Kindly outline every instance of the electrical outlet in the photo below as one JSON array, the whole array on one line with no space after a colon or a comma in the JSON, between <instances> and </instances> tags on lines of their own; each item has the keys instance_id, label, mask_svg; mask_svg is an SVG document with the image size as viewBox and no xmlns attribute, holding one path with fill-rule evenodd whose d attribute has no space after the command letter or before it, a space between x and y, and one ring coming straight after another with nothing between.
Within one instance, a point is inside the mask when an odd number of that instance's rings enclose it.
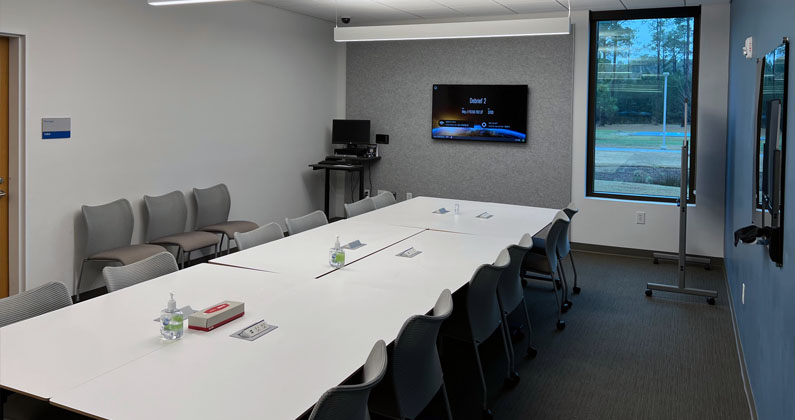
<instances>
[{"instance_id":1,"label":"electrical outlet","mask_svg":"<svg viewBox=\"0 0 795 420\"><path fill-rule=\"evenodd\" d=\"M370 189L365 187L364 192L365 197L369 197L371 196L370 191Z\"/></svg>"},{"instance_id":2,"label":"electrical outlet","mask_svg":"<svg viewBox=\"0 0 795 420\"><path fill-rule=\"evenodd\" d=\"M637 212L636 213L636 223L639 224L645 224L646 218L646 213L644 212L639 212L641 211Z\"/></svg>"},{"instance_id":3,"label":"electrical outlet","mask_svg":"<svg viewBox=\"0 0 795 420\"><path fill-rule=\"evenodd\" d=\"M743 305L745 302L745 296L746 286L744 282L742 285L741 302Z\"/></svg>"},{"instance_id":4,"label":"electrical outlet","mask_svg":"<svg viewBox=\"0 0 795 420\"><path fill-rule=\"evenodd\" d=\"M413 194L409 192L407 192L406 195L406 200L412 199L413 198Z\"/></svg>"}]
</instances>

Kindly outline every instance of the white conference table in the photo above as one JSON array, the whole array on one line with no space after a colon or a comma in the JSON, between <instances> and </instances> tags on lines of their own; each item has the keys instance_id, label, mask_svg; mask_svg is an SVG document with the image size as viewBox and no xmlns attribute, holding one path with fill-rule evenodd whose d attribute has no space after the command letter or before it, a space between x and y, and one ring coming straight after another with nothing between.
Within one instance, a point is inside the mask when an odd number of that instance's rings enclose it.
<instances>
[{"instance_id":1,"label":"white conference table","mask_svg":"<svg viewBox=\"0 0 795 420\"><path fill-rule=\"evenodd\" d=\"M441 198L427 197L417 197L355 217L356 221L429 229L485 236L516 237L517 242L523 233L536 234L552 221L558 211L554 209ZM485 212L492 214L491 218L486 219L476 217ZM449 210L447 214L438 214L433 212L441 208ZM454 214L454 204L459 203L459 214Z\"/></svg>"},{"instance_id":2,"label":"white conference table","mask_svg":"<svg viewBox=\"0 0 795 420\"><path fill-rule=\"evenodd\" d=\"M250 418L295 419L312 406L324 391L342 382L362 365L375 340L393 341L406 318L429 311L444 288L455 291L468 282L478 265L492 263L503 248L518 241L523 233L537 233L552 220L556 210L459 201L460 214L433 215L433 207L452 207L453 200L418 198L214 260L215 264L203 264L0 329L0 385L94 417L118 419L163 418ZM175 291L178 305L189 305L198 310L223 300L238 300L246 303L246 317L207 333L188 330L182 341L161 343L157 324L152 320L165 305L169 291ZM356 239L368 244L358 250L347 250L347 266L337 271L328 266L328 250L339 233L342 244ZM254 342L234 339L228 335L262 319L280 327ZM411 247L423 252L413 258L396 257L398 253ZM483 210L495 215L490 219L475 219Z\"/></svg>"},{"instance_id":3,"label":"white conference table","mask_svg":"<svg viewBox=\"0 0 795 420\"><path fill-rule=\"evenodd\" d=\"M410 294L317 279L290 290L279 299L264 305L255 304L250 296L246 302L247 316L201 336L204 340L182 340L72 389L58 393L52 400L53 404L102 418L121 419L167 418L172 419L296 419L309 409L326 390L341 383L362 365L374 343L380 339L391 343L408 317L429 310L427 300ZM261 319L277 325L277 329L252 342L230 338L230 334Z\"/></svg>"},{"instance_id":4,"label":"white conference table","mask_svg":"<svg viewBox=\"0 0 795 420\"><path fill-rule=\"evenodd\" d=\"M278 240L212 260L212 263L244 268L315 278L335 270L329 264L329 252L338 236L342 245L358 240L366 245L355 250L345 249L347 265L418 233L425 229L364 222L354 219L342 220Z\"/></svg>"},{"instance_id":5,"label":"white conference table","mask_svg":"<svg viewBox=\"0 0 795 420\"><path fill-rule=\"evenodd\" d=\"M288 276L207 264L202 264L169 275L14 324L0 328L0 387L41 399L47 399L135 360L170 347L173 343L163 342L159 337L159 324L153 321L167 304L170 292L174 292L179 307L189 305L198 310L224 300L239 300L252 305L269 303L291 288L298 287L303 281ZM182 345L189 345L202 335L186 329Z\"/></svg>"},{"instance_id":6,"label":"white conference table","mask_svg":"<svg viewBox=\"0 0 795 420\"><path fill-rule=\"evenodd\" d=\"M370 287L395 292L410 293L426 300L426 310L432 308L442 291L448 289L455 292L467 283L480 265L493 263L502 249L518 241L520 238L469 235L431 230L427 230L365 259L324 276L320 280L332 281L360 287ZM402 257L396 255L412 247L422 253L410 258Z\"/></svg>"}]
</instances>

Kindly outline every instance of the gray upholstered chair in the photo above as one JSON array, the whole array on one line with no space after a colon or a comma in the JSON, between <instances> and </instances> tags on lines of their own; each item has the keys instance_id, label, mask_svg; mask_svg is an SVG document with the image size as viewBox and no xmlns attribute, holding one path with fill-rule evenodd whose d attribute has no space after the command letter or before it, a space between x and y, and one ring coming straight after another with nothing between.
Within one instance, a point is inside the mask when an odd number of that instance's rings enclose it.
<instances>
[{"instance_id":1,"label":"gray upholstered chair","mask_svg":"<svg viewBox=\"0 0 795 420\"><path fill-rule=\"evenodd\" d=\"M383 340L379 340L375 344L363 367L362 372L363 379L362 383L354 385L341 385L330 389L323 394L315 405L308 420L369 420L368 399L371 391L381 380L385 374L387 366L387 355L386 346Z\"/></svg>"},{"instance_id":2,"label":"gray upholstered chair","mask_svg":"<svg viewBox=\"0 0 795 420\"><path fill-rule=\"evenodd\" d=\"M2 327L59 309L72 305L72 301L68 291L65 285L59 282L51 282L46 284L12 296L0 299L0 327Z\"/></svg>"},{"instance_id":3,"label":"gray upholstered chair","mask_svg":"<svg viewBox=\"0 0 795 420\"><path fill-rule=\"evenodd\" d=\"M234 234L234 240L239 250L243 250L267 243L285 237L281 227L276 223L269 223L251 231L242 233L240 232Z\"/></svg>"},{"instance_id":4,"label":"gray upholstered chair","mask_svg":"<svg viewBox=\"0 0 795 420\"><path fill-rule=\"evenodd\" d=\"M503 325L508 343L512 364L515 371L516 367L516 359L512 340L510 327L508 323L508 316L515 312L521 306L527 326L529 342L526 355L529 359L535 357L537 353L536 349L532 345L532 330L528 311L526 305L521 277L522 264L526 255L533 246L533 239L531 235L525 233L518 244L509 246L507 249L510 255L511 262L508 268L504 270L500 279L497 290L497 294L501 312Z\"/></svg>"},{"instance_id":5,"label":"gray upholstered chair","mask_svg":"<svg viewBox=\"0 0 795 420\"><path fill-rule=\"evenodd\" d=\"M382 191L382 192L371 198L375 201L376 209L379 209L396 203L395 196L391 192L387 191Z\"/></svg>"},{"instance_id":6,"label":"gray upholstered chair","mask_svg":"<svg viewBox=\"0 0 795 420\"><path fill-rule=\"evenodd\" d=\"M572 290L574 294L578 294L582 291L578 285L578 277L576 268L571 249L569 235L570 235L571 225L566 229L561 231L561 237L558 241L557 252L557 256L560 264L562 264L562 260L569 255L574 275L574 284ZM533 241L535 249L545 249L545 241L551 225L546 228L534 236ZM579 211L574 205L574 203L570 203L567 207L561 210L569 217L570 222ZM565 271L561 267L560 275L565 279Z\"/></svg>"},{"instance_id":7,"label":"gray upholstered chair","mask_svg":"<svg viewBox=\"0 0 795 420\"><path fill-rule=\"evenodd\" d=\"M173 255L168 252L162 252L144 260L124 266L118 267L105 267L102 272L108 292L112 292L168 274L178 271L177 263Z\"/></svg>"},{"instance_id":8,"label":"gray upholstered chair","mask_svg":"<svg viewBox=\"0 0 795 420\"><path fill-rule=\"evenodd\" d=\"M195 231L185 232L187 221L188 211L184 196L179 190L160 196L144 196L145 212L147 219L147 225L145 237L147 243L165 246L177 246L177 256L183 268L189 260L192 252L213 246L213 251L217 251L220 239L217 234L203 231Z\"/></svg>"},{"instance_id":9,"label":"gray upholstered chair","mask_svg":"<svg viewBox=\"0 0 795 420\"><path fill-rule=\"evenodd\" d=\"M569 219L563 211L558 211L550 227L545 241L543 242L544 248L539 248L534 244L533 248L527 252L522 265L522 278L524 282L527 279L537 279L551 281L553 284L553 289L558 309L557 322L557 328L562 331L565 327L565 323L561 318L561 312L566 312L570 306L570 302L567 302L566 295L567 285L564 280L562 283L563 293L560 299L557 292L558 284L556 274L560 277L560 268L559 261L557 257L557 244L558 240L561 236L561 231L567 229L569 225Z\"/></svg>"},{"instance_id":10,"label":"gray upholstered chair","mask_svg":"<svg viewBox=\"0 0 795 420\"><path fill-rule=\"evenodd\" d=\"M344 206L345 215L346 219L350 218L366 213L370 211L376 210L376 204L372 198L367 198L360 200L353 203L345 203Z\"/></svg>"},{"instance_id":11,"label":"gray upholstered chair","mask_svg":"<svg viewBox=\"0 0 795 420\"><path fill-rule=\"evenodd\" d=\"M231 208L231 198L226 184L220 184L206 189L193 188L193 192L196 201L197 211L196 221L195 225L197 230L221 234L221 240L219 244L219 252L223 245L223 240L227 238L227 253L231 250L231 246L230 242L233 238L235 232L247 232L256 229L258 224L248 221L229 221L228 219Z\"/></svg>"},{"instance_id":12,"label":"gray upholstered chair","mask_svg":"<svg viewBox=\"0 0 795 420\"><path fill-rule=\"evenodd\" d=\"M416 418L441 390L448 420L452 417L437 346L438 334L443 321L449 317L453 310L453 300L450 290L444 290L438 299L431 315L415 315L408 319L403 325L388 356L389 360L386 377L372 392L369 402L371 411L380 415L400 420Z\"/></svg>"},{"instance_id":13,"label":"gray upholstered chair","mask_svg":"<svg viewBox=\"0 0 795 420\"><path fill-rule=\"evenodd\" d=\"M82 214L86 228L85 257L82 261L80 271L73 291L79 301L80 286L86 262L112 263L126 265L142 260L165 250L162 246L147 244L131 245L134 221L131 206L128 200L121 199L107 204L96 206L82 206Z\"/></svg>"},{"instance_id":14,"label":"gray upholstered chair","mask_svg":"<svg viewBox=\"0 0 795 420\"><path fill-rule=\"evenodd\" d=\"M466 288L456 295L456 308L450 322L443 325L443 336L473 344L483 395L483 416L491 419L493 415L488 405L488 391L484 372L479 350L479 346L496 332L500 331L506 358L509 363L506 376L506 380L510 383L517 383L520 376L511 368L511 356L505 332L502 326L502 317L497 294L498 285L503 272L511 265L509 250L502 250L494 263L481 265L474 273Z\"/></svg>"},{"instance_id":15,"label":"gray upholstered chair","mask_svg":"<svg viewBox=\"0 0 795 420\"><path fill-rule=\"evenodd\" d=\"M320 210L317 210L307 215L292 219L286 217L285 221L289 235L293 235L328 224L327 218L324 212Z\"/></svg>"}]
</instances>

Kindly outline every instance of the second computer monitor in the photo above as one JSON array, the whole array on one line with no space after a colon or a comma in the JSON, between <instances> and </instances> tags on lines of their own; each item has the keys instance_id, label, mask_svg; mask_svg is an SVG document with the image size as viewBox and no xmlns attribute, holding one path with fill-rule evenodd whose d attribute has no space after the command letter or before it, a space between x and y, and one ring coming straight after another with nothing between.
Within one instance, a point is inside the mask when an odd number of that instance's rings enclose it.
<instances>
[{"instance_id":1,"label":"second computer monitor","mask_svg":"<svg viewBox=\"0 0 795 420\"><path fill-rule=\"evenodd\" d=\"M370 144L370 120L333 119L332 140L333 144Z\"/></svg>"}]
</instances>

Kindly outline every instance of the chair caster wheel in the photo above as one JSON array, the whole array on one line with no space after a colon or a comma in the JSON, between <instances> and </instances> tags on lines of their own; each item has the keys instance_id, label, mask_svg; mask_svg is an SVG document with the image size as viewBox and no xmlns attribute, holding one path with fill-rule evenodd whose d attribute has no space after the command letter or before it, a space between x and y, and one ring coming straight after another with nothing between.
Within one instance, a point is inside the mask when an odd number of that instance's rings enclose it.
<instances>
[{"instance_id":1,"label":"chair caster wheel","mask_svg":"<svg viewBox=\"0 0 795 420\"><path fill-rule=\"evenodd\" d=\"M491 420L494 418L494 414L491 409L484 409L482 413L482 418L485 420Z\"/></svg>"},{"instance_id":2,"label":"chair caster wheel","mask_svg":"<svg viewBox=\"0 0 795 420\"><path fill-rule=\"evenodd\" d=\"M567 313L570 308L570 307L563 304L561 307L561 313Z\"/></svg>"},{"instance_id":3,"label":"chair caster wheel","mask_svg":"<svg viewBox=\"0 0 795 420\"><path fill-rule=\"evenodd\" d=\"M707 303L710 305L715 305L716 302L714 298L713 297L709 297L708 299L707 297Z\"/></svg>"},{"instance_id":4,"label":"chair caster wheel","mask_svg":"<svg viewBox=\"0 0 795 420\"><path fill-rule=\"evenodd\" d=\"M534 359L537 355L537 349L531 346L530 345L527 349L525 358L526 357L528 359Z\"/></svg>"},{"instance_id":5,"label":"chair caster wheel","mask_svg":"<svg viewBox=\"0 0 795 420\"><path fill-rule=\"evenodd\" d=\"M573 306L573 302L569 300L565 300L567 301L563 302L571 308Z\"/></svg>"},{"instance_id":6,"label":"chair caster wheel","mask_svg":"<svg viewBox=\"0 0 795 420\"><path fill-rule=\"evenodd\" d=\"M658 263L659 265L659 260L655 258L654 260L653 258L653 264L657 265Z\"/></svg>"},{"instance_id":7,"label":"chair caster wheel","mask_svg":"<svg viewBox=\"0 0 795 420\"><path fill-rule=\"evenodd\" d=\"M577 286L574 286L573 289L573 294L580 294L581 290L581 288Z\"/></svg>"},{"instance_id":8,"label":"chair caster wheel","mask_svg":"<svg viewBox=\"0 0 795 420\"><path fill-rule=\"evenodd\" d=\"M711 266L709 265L707 265L703 268L707 271L710 271L711 270Z\"/></svg>"},{"instance_id":9,"label":"chair caster wheel","mask_svg":"<svg viewBox=\"0 0 795 420\"><path fill-rule=\"evenodd\" d=\"M506 381L506 385L510 387L516 386L520 381L520 377L518 372L514 371L510 373L510 375Z\"/></svg>"},{"instance_id":10,"label":"chair caster wheel","mask_svg":"<svg viewBox=\"0 0 795 420\"><path fill-rule=\"evenodd\" d=\"M645 292L645 294L646 296L651 297L652 295L652 290L648 289Z\"/></svg>"},{"instance_id":11,"label":"chair caster wheel","mask_svg":"<svg viewBox=\"0 0 795 420\"><path fill-rule=\"evenodd\" d=\"M566 326L565 321L561 320L559 321L558 321L556 325L557 329L561 331L565 329Z\"/></svg>"},{"instance_id":12,"label":"chair caster wheel","mask_svg":"<svg viewBox=\"0 0 795 420\"><path fill-rule=\"evenodd\" d=\"M528 283L529 282L525 279L522 279L521 282L523 288L527 287Z\"/></svg>"}]
</instances>

